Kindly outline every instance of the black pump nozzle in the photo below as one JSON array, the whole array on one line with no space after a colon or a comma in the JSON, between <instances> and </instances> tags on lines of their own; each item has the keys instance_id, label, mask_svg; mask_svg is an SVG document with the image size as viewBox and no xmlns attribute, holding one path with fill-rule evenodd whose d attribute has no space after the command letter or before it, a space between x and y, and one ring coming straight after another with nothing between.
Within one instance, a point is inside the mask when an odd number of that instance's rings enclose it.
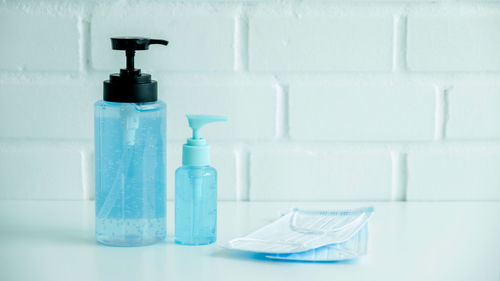
<instances>
[{"instance_id":1,"label":"black pump nozzle","mask_svg":"<svg viewBox=\"0 0 500 281\"><path fill-rule=\"evenodd\" d=\"M113 50L126 50L126 72L129 74L136 72L134 65L134 58L136 50L148 50L150 45L155 44L168 45L168 41L160 39L153 39L138 37L112 37L111 40ZM140 74L140 70L137 70L138 74Z\"/></svg>"},{"instance_id":2,"label":"black pump nozzle","mask_svg":"<svg viewBox=\"0 0 500 281\"><path fill-rule=\"evenodd\" d=\"M152 80L150 74L141 74L141 70L134 67L134 58L136 50L148 50L150 45L155 44L168 45L168 41L159 39L152 39L140 37L113 37L111 40L112 50L124 50L126 55L126 69L121 69L119 74L114 74L110 75L110 79L104 82L104 101L123 102L135 102L133 103L157 101L157 85L156 81Z\"/></svg>"}]
</instances>

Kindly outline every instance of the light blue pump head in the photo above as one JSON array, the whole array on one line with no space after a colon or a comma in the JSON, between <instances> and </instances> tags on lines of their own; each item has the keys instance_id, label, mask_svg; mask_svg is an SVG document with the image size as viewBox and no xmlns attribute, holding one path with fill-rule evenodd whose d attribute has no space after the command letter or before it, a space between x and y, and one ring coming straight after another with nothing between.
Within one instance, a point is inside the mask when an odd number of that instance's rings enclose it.
<instances>
[{"instance_id":1,"label":"light blue pump head","mask_svg":"<svg viewBox=\"0 0 500 281\"><path fill-rule=\"evenodd\" d=\"M192 138L187 138L187 143L183 145L183 157L182 164L186 166L205 166L210 164L210 147L206 144L206 140L200 137L200 129L207 124L215 122L221 122L229 120L226 116L204 115L191 115L187 114L188 122L193 131Z\"/></svg>"}]
</instances>

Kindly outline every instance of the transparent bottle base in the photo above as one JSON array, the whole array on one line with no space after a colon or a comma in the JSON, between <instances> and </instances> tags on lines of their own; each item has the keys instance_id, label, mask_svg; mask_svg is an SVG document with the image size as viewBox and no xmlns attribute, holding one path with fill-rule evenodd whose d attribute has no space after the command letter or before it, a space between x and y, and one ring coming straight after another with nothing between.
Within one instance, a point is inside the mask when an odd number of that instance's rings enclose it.
<instances>
[{"instance_id":1,"label":"transparent bottle base","mask_svg":"<svg viewBox=\"0 0 500 281\"><path fill-rule=\"evenodd\" d=\"M208 245L214 243L216 240L215 236L214 238L200 239L199 239L195 241L183 240L175 239L175 243L183 245L197 246L202 245Z\"/></svg>"},{"instance_id":2,"label":"transparent bottle base","mask_svg":"<svg viewBox=\"0 0 500 281\"><path fill-rule=\"evenodd\" d=\"M165 237L156 237L152 239L143 239L140 237L126 237L121 240L108 240L104 238L100 239L98 236L96 240L98 244L100 244L108 246L121 247L135 247L152 245L161 242L165 240Z\"/></svg>"},{"instance_id":3,"label":"transparent bottle base","mask_svg":"<svg viewBox=\"0 0 500 281\"><path fill-rule=\"evenodd\" d=\"M124 247L145 246L150 245L164 241L166 237L165 224L165 218L158 218L154 219L96 219L96 241L100 244L111 246Z\"/></svg>"}]
</instances>

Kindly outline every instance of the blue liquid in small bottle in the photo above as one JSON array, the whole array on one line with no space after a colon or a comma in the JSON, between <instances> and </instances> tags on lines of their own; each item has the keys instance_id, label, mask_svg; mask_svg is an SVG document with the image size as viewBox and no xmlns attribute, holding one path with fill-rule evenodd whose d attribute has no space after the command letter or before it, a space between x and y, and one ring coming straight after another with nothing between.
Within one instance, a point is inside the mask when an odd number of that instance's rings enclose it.
<instances>
[{"instance_id":1,"label":"blue liquid in small bottle","mask_svg":"<svg viewBox=\"0 0 500 281\"><path fill-rule=\"evenodd\" d=\"M210 244L216 241L217 203L217 173L215 169L209 166L183 166L178 168L175 174L175 242L180 244L189 245L203 245Z\"/></svg>"},{"instance_id":2,"label":"blue liquid in small bottle","mask_svg":"<svg viewBox=\"0 0 500 281\"><path fill-rule=\"evenodd\" d=\"M95 193L96 205L96 238L99 243L114 246L139 246L151 244L164 240L166 235L165 182L165 171L166 147L165 143L166 117L166 105L161 101L145 103L119 103L103 101L98 101L95 105L95 143L96 185Z\"/></svg>"}]
</instances>

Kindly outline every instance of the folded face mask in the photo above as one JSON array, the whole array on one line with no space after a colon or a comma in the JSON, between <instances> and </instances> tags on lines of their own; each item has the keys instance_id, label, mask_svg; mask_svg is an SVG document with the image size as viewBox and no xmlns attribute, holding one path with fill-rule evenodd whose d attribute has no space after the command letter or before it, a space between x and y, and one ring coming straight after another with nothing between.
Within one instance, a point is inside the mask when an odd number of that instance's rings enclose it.
<instances>
[{"instance_id":1,"label":"folded face mask","mask_svg":"<svg viewBox=\"0 0 500 281\"><path fill-rule=\"evenodd\" d=\"M318 211L306 211L295 209L275 221L248 235L230 240L225 247L230 249L260 253L264 253L268 258L297 260L324 261L351 259L355 258L366 253L367 240L368 236L367 223L373 212L373 208L369 207L355 210L326 212Z\"/></svg>"},{"instance_id":2,"label":"folded face mask","mask_svg":"<svg viewBox=\"0 0 500 281\"><path fill-rule=\"evenodd\" d=\"M345 242L328 245L302 252L285 254L267 254L266 257L273 259L307 261L337 261L354 259L366 254L367 250L368 234L368 226L366 223L355 235Z\"/></svg>"}]
</instances>

